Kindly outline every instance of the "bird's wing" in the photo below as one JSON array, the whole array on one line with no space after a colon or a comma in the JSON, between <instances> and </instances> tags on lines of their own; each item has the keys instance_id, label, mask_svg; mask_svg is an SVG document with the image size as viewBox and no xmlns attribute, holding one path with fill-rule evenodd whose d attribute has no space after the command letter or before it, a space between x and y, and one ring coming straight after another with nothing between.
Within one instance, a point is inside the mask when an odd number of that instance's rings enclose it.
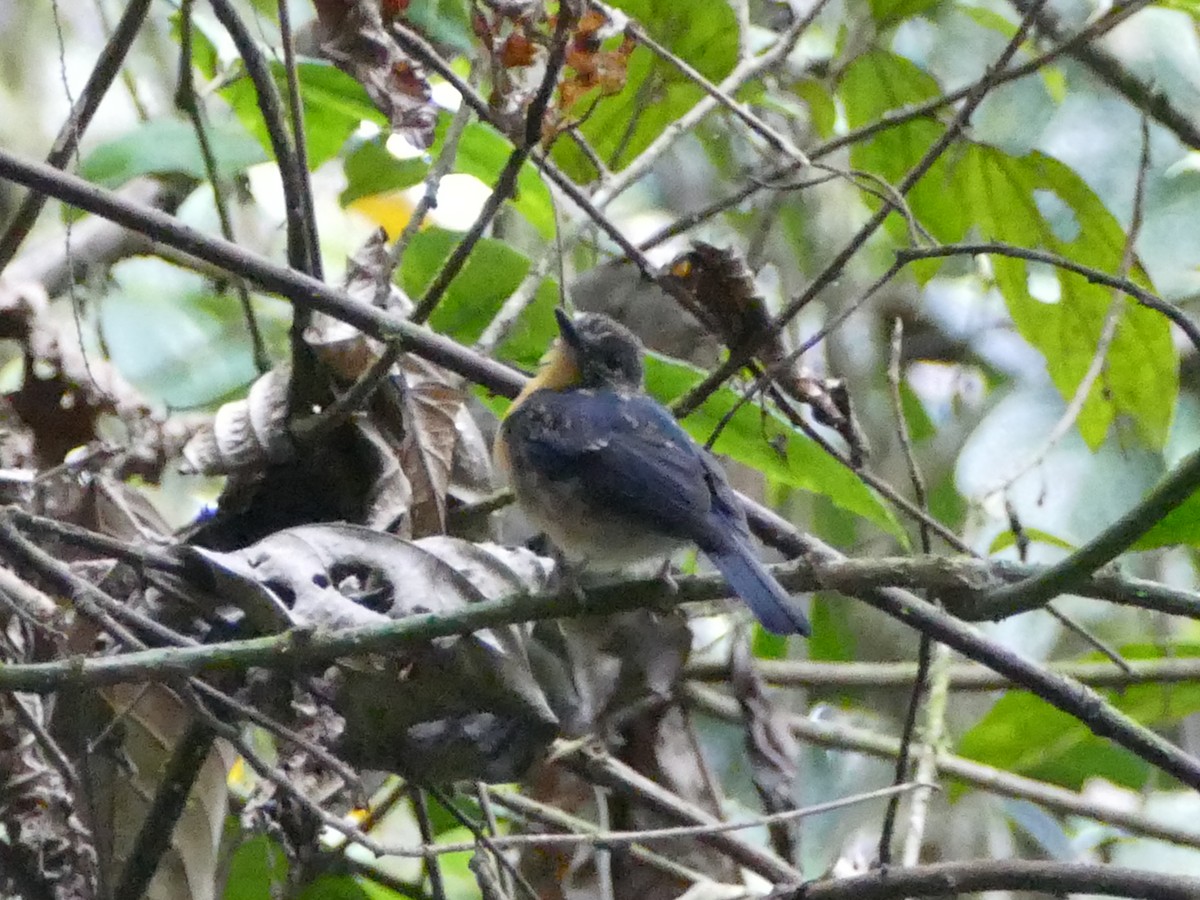
<instances>
[{"instance_id":1,"label":"bird's wing","mask_svg":"<svg viewBox=\"0 0 1200 900\"><path fill-rule=\"evenodd\" d=\"M713 526L712 513L723 512L731 492L715 462L685 433L665 409L645 395L624 395L606 391L541 392L531 397L518 412L524 420L520 427L528 461L545 477L565 480L579 477L597 500L613 512L704 545Z\"/></svg>"}]
</instances>

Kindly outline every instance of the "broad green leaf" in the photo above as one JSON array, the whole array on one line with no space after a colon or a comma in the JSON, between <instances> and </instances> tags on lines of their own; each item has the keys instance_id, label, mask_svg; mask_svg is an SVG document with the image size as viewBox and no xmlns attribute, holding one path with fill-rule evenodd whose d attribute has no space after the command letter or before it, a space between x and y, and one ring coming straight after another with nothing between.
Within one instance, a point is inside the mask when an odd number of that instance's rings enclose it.
<instances>
[{"instance_id":1,"label":"broad green leaf","mask_svg":"<svg viewBox=\"0 0 1200 900\"><path fill-rule=\"evenodd\" d=\"M105 187L115 188L138 176L149 175L183 174L198 180L207 179L199 141L191 124L180 119L164 118L142 123L120 137L99 146L85 157L80 167L81 176ZM234 121L209 126L208 134L219 178L227 179L240 173L250 166L266 161L267 157L255 139Z\"/></svg>"},{"instance_id":2,"label":"broad green leaf","mask_svg":"<svg viewBox=\"0 0 1200 900\"><path fill-rule=\"evenodd\" d=\"M386 148L386 137L382 135L361 144L345 157L344 168L347 185L339 197L342 206L347 206L360 198L407 188L422 181L429 169L429 163L422 158L399 159Z\"/></svg>"},{"instance_id":3,"label":"broad green leaf","mask_svg":"<svg viewBox=\"0 0 1200 900\"><path fill-rule=\"evenodd\" d=\"M249 838L240 844L234 852L229 866L222 900L264 900L283 890L287 878L288 866L287 858L279 844L267 835L261 834Z\"/></svg>"},{"instance_id":4,"label":"broad green leaf","mask_svg":"<svg viewBox=\"0 0 1200 900\"><path fill-rule=\"evenodd\" d=\"M727 0L690 0L685 5L671 0L616 0L610 5L621 10L641 24L652 37L690 64L711 81L718 81L730 72L736 63L739 50L739 30L737 20ZM687 77L672 66L665 74L668 80L687 81Z\"/></svg>"},{"instance_id":5,"label":"broad green leaf","mask_svg":"<svg viewBox=\"0 0 1200 900\"><path fill-rule=\"evenodd\" d=\"M935 80L909 60L883 50L875 50L862 55L847 68L838 84L838 94L844 106L848 125L853 129L876 122L884 113L914 105L940 95L942 91ZM938 122L922 117L882 131L851 148L852 167L879 176L891 185L897 184L921 159L945 129ZM962 240L970 224L970 209L954 191L950 157L943 155L907 195L908 206L922 226L939 240L947 243ZM896 243L911 244L909 225L899 213L893 213L885 223ZM921 280L928 280L941 266L941 261L928 261L908 267ZM876 209L881 201L864 193L864 201Z\"/></svg>"},{"instance_id":6,"label":"broad green leaf","mask_svg":"<svg viewBox=\"0 0 1200 900\"><path fill-rule=\"evenodd\" d=\"M419 157L400 159L387 150L387 136L382 135L360 144L347 155L345 165L347 186L339 198L344 207L366 196L409 187L422 181L429 169L431 161L442 153L451 116L444 112L439 116L434 142L427 152ZM488 125L476 122L467 126L460 139L451 172L472 175L488 186L493 187L514 149L511 143ZM535 165L526 161L518 175L516 190L508 202L546 239L553 237L554 223L553 200Z\"/></svg>"},{"instance_id":7,"label":"broad green leaf","mask_svg":"<svg viewBox=\"0 0 1200 900\"><path fill-rule=\"evenodd\" d=\"M682 117L705 93L671 64L659 59L646 48L638 46L628 58L625 86L617 93L600 99L592 110L593 96L584 97L575 114L589 113L579 127L582 133L608 167L619 170L630 163L672 123ZM640 23L654 38L717 84L733 69L738 57L738 21L726 0L690 0L686 5L670 0L621 0L613 4ZM594 167L571 140L558 140L553 150L553 158L575 181L586 182L598 177Z\"/></svg>"},{"instance_id":8,"label":"broad green leaf","mask_svg":"<svg viewBox=\"0 0 1200 900\"><path fill-rule=\"evenodd\" d=\"M858 660L857 649L858 635L848 619L846 605L848 601L841 595L829 592L816 592L809 609L813 635L807 641L808 658L814 661L848 662Z\"/></svg>"},{"instance_id":9,"label":"broad green leaf","mask_svg":"<svg viewBox=\"0 0 1200 900\"><path fill-rule=\"evenodd\" d=\"M370 893L366 888L368 881L348 875L321 875L304 887L298 896L298 900L369 900L382 895ZM390 896L399 896L390 891ZM262 900L267 900L267 896L274 895L266 895Z\"/></svg>"},{"instance_id":10,"label":"broad green leaf","mask_svg":"<svg viewBox=\"0 0 1200 900\"><path fill-rule=\"evenodd\" d=\"M521 282L529 268L529 259L498 240L485 238L477 242L465 264L451 284L430 319L430 325L436 330L468 345L477 340L503 303ZM400 284L412 298L419 298L438 273L455 246L462 240L463 234L438 228L430 228L417 234L406 250L399 269Z\"/></svg>"},{"instance_id":11,"label":"broad green leaf","mask_svg":"<svg viewBox=\"0 0 1200 900\"><path fill-rule=\"evenodd\" d=\"M1005 39L1010 39L1016 32L1017 25L1012 21L994 10L979 6L962 5L956 8L956 12L966 15L981 26L1002 35Z\"/></svg>"},{"instance_id":12,"label":"broad green leaf","mask_svg":"<svg viewBox=\"0 0 1200 900\"><path fill-rule=\"evenodd\" d=\"M1148 550L1160 547L1178 545L1200 546L1200 491L1194 493L1182 504L1162 519L1133 546L1134 550Z\"/></svg>"},{"instance_id":13,"label":"broad green leaf","mask_svg":"<svg viewBox=\"0 0 1200 900\"><path fill-rule=\"evenodd\" d=\"M1033 528L1026 528L1023 533L1031 542L1043 543L1069 551L1074 551L1076 546L1065 540L1049 533ZM996 536L988 550L988 554L995 554L1016 544L1016 536L1012 530L1007 530Z\"/></svg>"},{"instance_id":14,"label":"broad green leaf","mask_svg":"<svg viewBox=\"0 0 1200 900\"><path fill-rule=\"evenodd\" d=\"M304 126L310 168L314 169L335 156L353 132L365 121L373 122L386 129L389 123L371 102L362 86L352 78L330 64L316 61L304 61L296 65L304 111ZM259 141L267 151L271 153L271 145L258 105L256 92L249 78L244 76L225 86L219 93L232 107L243 124ZM282 95L286 97L286 74L282 63L272 62L269 69Z\"/></svg>"},{"instance_id":15,"label":"broad green leaf","mask_svg":"<svg viewBox=\"0 0 1200 900\"><path fill-rule=\"evenodd\" d=\"M405 20L428 39L438 44L447 45L461 51L469 51L475 44L470 18L470 4L465 0L410 0L405 11Z\"/></svg>"},{"instance_id":16,"label":"broad green leaf","mask_svg":"<svg viewBox=\"0 0 1200 900\"><path fill-rule=\"evenodd\" d=\"M530 370L535 368L553 339L559 334L552 309L561 301L557 280L544 279L533 300L512 325L506 338L497 349L497 356Z\"/></svg>"},{"instance_id":17,"label":"broad green leaf","mask_svg":"<svg viewBox=\"0 0 1200 900\"><path fill-rule=\"evenodd\" d=\"M871 15L880 26L887 26L896 24L904 20L926 12L938 5L941 0L870 0Z\"/></svg>"},{"instance_id":18,"label":"broad green leaf","mask_svg":"<svg viewBox=\"0 0 1200 900\"><path fill-rule=\"evenodd\" d=\"M836 122L837 112L834 100L823 83L813 77L796 82L792 87L793 92L806 104L815 132L823 139L831 136Z\"/></svg>"},{"instance_id":19,"label":"broad green leaf","mask_svg":"<svg viewBox=\"0 0 1200 900\"><path fill-rule=\"evenodd\" d=\"M959 755L1020 774L1078 790L1089 777L1101 777L1130 788L1141 789L1151 769L1147 763L1128 751L1092 733L1080 721L1028 693L1010 690L973 729L963 736L957 749ZM1200 710L1200 684L1143 684L1102 692L1111 704L1147 727L1165 726ZM1122 647L1122 656L1129 660L1162 658L1162 652L1150 645ZM1200 655L1200 646L1176 646L1170 650L1175 658Z\"/></svg>"},{"instance_id":20,"label":"broad green leaf","mask_svg":"<svg viewBox=\"0 0 1200 900\"><path fill-rule=\"evenodd\" d=\"M910 438L913 443L919 443L937 434L937 429L920 398L905 379L900 385L901 409Z\"/></svg>"},{"instance_id":21,"label":"broad green leaf","mask_svg":"<svg viewBox=\"0 0 1200 900\"><path fill-rule=\"evenodd\" d=\"M753 628L752 653L756 659L783 659L787 657L789 641L786 635L772 633L763 628L759 623Z\"/></svg>"},{"instance_id":22,"label":"broad green leaf","mask_svg":"<svg viewBox=\"0 0 1200 900\"><path fill-rule=\"evenodd\" d=\"M474 122L465 129L460 141L453 171L475 176L490 187L494 186L500 173L504 168L514 148L510 141L486 124ZM553 199L537 168L527 160L518 175L516 192L509 202L535 227L543 238L550 239L554 232Z\"/></svg>"},{"instance_id":23,"label":"broad green leaf","mask_svg":"<svg viewBox=\"0 0 1200 900\"><path fill-rule=\"evenodd\" d=\"M579 127L585 139L610 169L618 170L625 167L653 142L669 125L683 115L704 96L703 90L691 82L670 81L664 71L665 64L657 60L645 47L638 47L630 56L627 68L627 83L621 91L600 101ZM585 182L594 179L598 173L572 140L557 140L551 155L575 181Z\"/></svg>"},{"instance_id":24,"label":"broad green leaf","mask_svg":"<svg viewBox=\"0 0 1200 900\"><path fill-rule=\"evenodd\" d=\"M973 145L964 149L956 166L956 200L973 213L982 238L1030 248L1044 249L1105 272L1118 272L1126 240L1118 223L1082 179L1065 164L1037 152L1016 159L994 148ZM1165 319L1152 311L1127 302L1105 358L1104 369L1085 402L1076 424L1090 447L1099 447L1117 415L1131 417L1147 444L1158 449L1165 442L1178 390L1178 360ZM1106 316L1113 301L1113 292L1078 275L1061 270L1054 271L1058 298L1036 299L1030 291L1030 268L1024 260L992 256L996 281L1020 334L1044 354L1050 376L1064 398L1070 401L1097 351ZM1143 285L1149 281L1139 266L1131 275Z\"/></svg>"}]
</instances>

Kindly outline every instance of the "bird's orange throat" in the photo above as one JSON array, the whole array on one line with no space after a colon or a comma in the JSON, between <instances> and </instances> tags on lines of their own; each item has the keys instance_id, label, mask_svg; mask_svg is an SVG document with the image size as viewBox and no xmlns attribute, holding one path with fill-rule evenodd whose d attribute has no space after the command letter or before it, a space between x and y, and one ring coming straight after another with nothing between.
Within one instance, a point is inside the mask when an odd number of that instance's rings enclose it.
<instances>
[{"instance_id":1,"label":"bird's orange throat","mask_svg":"<svg viewBox=\"0 0 1200 900\"><path fill-rule=\"evenodd\" d=\"M581 378L581 374L572 354L561 347L560 341L556 341L542 359L538 372L529 380L508 409L509 415L516 409L534 392L541 389L562 390L578 384Z\"/></svg>"}]
</instances>

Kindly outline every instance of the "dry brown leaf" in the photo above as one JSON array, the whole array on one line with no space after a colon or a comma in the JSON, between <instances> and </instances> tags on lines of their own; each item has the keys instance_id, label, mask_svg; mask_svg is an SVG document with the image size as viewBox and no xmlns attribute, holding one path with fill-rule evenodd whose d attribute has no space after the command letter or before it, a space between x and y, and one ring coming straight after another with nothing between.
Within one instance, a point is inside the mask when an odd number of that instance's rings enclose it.
<instances>
[{"instance_id":1,"label":"dry brown leaf","mask_svg":"<svg viewBox=\"0 0 1200 900\"><path fill-rule=\"evenodd\" d=\"M277 367L260 377L251 387L246 398L228 403L219 408L211 425L199 429L184 448L185 471L208 475L232 473L259 468L268 463L286 461L292 457L294 450L287 428L289 404L289 369Z\"/></svg>"},{"instance_id":2,"label":"dry brown leaf","mask_svg":"<svg viewBox=\"0 0 1200 900\"><path fill-rule=\"evenodd\" d=\"M412 487L411 513L413 533L418 537L445 532L447 499L459 436L458 421L466 401L466 394L456 377L420 358L409 355L404 360L396 383L403 414L403 440L399 449L400 463Z\"/></svg>"},{"instance_id":3,"label":"dry brown leaf","mask_svg":"<svg viewBox=\"0 0 1200 900\"><path fill-rule=\"evenodd\" d=\"M175 694L160 684L142 685L118 685L102 691L114 714L121 717L121 753L131 767L128 772L109 771L106 788L111 798L111 821L104 826L114 841L112 860L115 875L131 849L158 789L163 770L193 718L191 713ZM205 759L165 853L146 894L152 900L216 900L216 885L222 836L228 809L226 775L236 756L228 746L218 741Z\"/></svg>"},{"instance_id":4,"label":"dry brown leaf","mask_svg":"<svg viewBox=\"0 0 1200 900\"><path fill-rule=\"evenodd\" d=\"M849 394L842 379L816 377L796 362L790 360L780 333L772 330L771 317L758 293L754 275L741 257L733 250L695 241L691 250L679 255L665 267L661 277L681 287L686 300L683 305L707 328L733 350L754 346L756 357L772 369L772 376L782 391L799 402L810 406L817 421L837 431L849 446L852 460L859 464L867 455L867 440L855 418Z\"/></svg>"},{"instance_id":5,"label":"dry brown leaf","mask_svg":"<svg viewBox=\"0 0 1200 900\"><path fill-rule=\"evenodd\" d=\"M325 2L317 6L321 50L328 59L363 85L375 106L387 117L394 133L401 135L416 147L427 148L433 144L437 112L424 70L417 62L406 55L388 32L378 0L353 0L344 4ZM406 4L393 2L387 7L391 17L403 12Z\"/></svg>"}]
</instances>

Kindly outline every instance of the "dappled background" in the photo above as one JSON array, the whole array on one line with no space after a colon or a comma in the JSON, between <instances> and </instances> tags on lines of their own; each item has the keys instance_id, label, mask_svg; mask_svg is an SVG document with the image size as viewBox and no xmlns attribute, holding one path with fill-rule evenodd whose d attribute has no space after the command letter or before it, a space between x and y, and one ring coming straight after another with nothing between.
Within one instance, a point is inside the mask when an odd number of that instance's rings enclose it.
<instances>
[{"instance_id":1,"label":"dappled background","mask_svg":"<svg viewBox=\"0 0 1200 900\"><path fill-rule=\"evenodd\" d=\"M1013 859L1112 864L1167 874L1200 873L1200 796L1184 771L1143 750L1159 734L1188 755L1197 751L1200 499L1154 517L1049 602L984 608L990 590L1070 555L1137 505L1195 450L1200 433L1194 321L1200 281L1200 49L1194 4L830 0L826 3L635 0L579 8L560 35L558 4L448 0L286 3L296 60L287 61L276 2L152 3L87 129L64 127L132 3L0 5L0 148L26 160L73 138L58 167L264 259L320 278L375 316L358 317L222 259L144 223L131 233L51 199L33 226L0 237L0 489L11 513L1 522L6 663L50 662L152 647L268 640L227 672L164 684L160 658L61 694L70 673L12 675L3 710L3 839L6 892L91 897L124 887L162 897L397 896L728 897L877 865ZM691 556L680 557L683 607L668 609L655 583L600 583L585 611L620 609L612 618L550 618L570 597L484 620L470 615L519 594L554 599L554 560L505 495L488 458L497 415L556 334L552 309L559 302L616 315L650 347L646 386L727 462L734 486L836 552L758 527L767 559L803 556L787 583L811 598L812 640L765 634ZM715 839L539 846L535 840L471 854L478 835L582 834L744 819L847 798L896 784L897 793ZM1146 730L1111 740L1087 713L1012 687L1005 652L1086 682ZM886 584L909 588L976 625L986 652L921 641L921 629L856 598ZM386 324L407 318L475 352L456 355ZM283 104L268 129L245 40ZM292 672L283 633L316 633L317 648ZM0 179L0 223L18 217L26 190ZM347 625L376 630L367 647L319 643ZM287 138L293 97L303 100L303 139ZM692 393L729 356L723 385ZM964 569L920 563L927 554L961 557ZM423 860L431 843L465 845Z\"/></svg>"}]
</instances>

